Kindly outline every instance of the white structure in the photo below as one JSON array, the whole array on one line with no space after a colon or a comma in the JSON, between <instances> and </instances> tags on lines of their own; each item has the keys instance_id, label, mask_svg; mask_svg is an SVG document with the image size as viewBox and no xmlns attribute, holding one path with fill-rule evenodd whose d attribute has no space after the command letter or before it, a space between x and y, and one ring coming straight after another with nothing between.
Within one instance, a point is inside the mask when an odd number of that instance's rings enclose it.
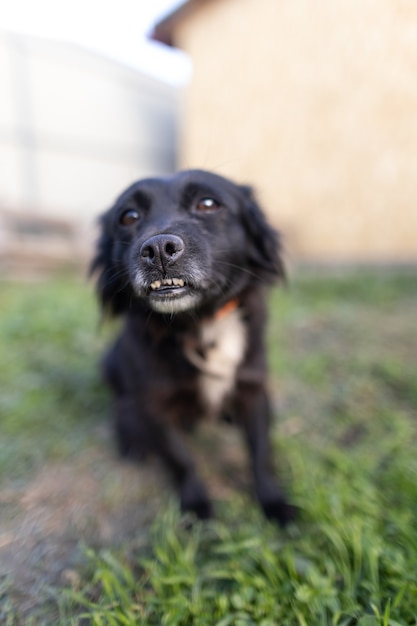
<instances>
[{"instance_id":1,"label":"white structure","mask_svg":"<svg viewBox=\"0 0 417 626\"><path fill-rule=\"evenodd\" d=\"M76 46L8 33L0 33L0 262L18 253L36 255L33 245L41 254L45 253L44 244L56 249L50 257L72 257L73 241L66 252L65 240L80 240L79 232L90 232L96 216L108 207L125 186L141 177L168 174L175 170L178 91L173 87Z\"/></svg>"}]
</instances>

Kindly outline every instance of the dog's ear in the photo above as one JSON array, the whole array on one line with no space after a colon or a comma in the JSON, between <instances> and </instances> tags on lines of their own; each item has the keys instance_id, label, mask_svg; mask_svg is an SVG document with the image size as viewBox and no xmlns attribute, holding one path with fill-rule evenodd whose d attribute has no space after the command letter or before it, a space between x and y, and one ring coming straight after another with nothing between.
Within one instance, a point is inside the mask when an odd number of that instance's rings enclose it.
<instances>
[{"instance_id":1,"label":"dog's ear","mask_svg":"<svg viewBox=\"0 0 417 626\"><path fill-rule=\"evenodd\" d=\"M250 186L241 186L240 189L244 199L242 217L245 228L248 234L248 247L247 252L249 262L254 272L264 280L270 282L278 279L285 280L285 269L282 254L282 247L280 234L269 224L255 197L253 190Z\"/></svg>"},{"instance_id":2,"label":"dog's ear","mask_svg":"<svg viewBox=\"0 0 417 626\"><path fill-rule=\"evenodd\" d=\"M91 263L90 268L90 276L97 273L97 290L98 296L104 311L112 315L116 315L126 311L131 300L131 294L123 271L117 261L117 256L116 243L112 231L111 209L99 218L99 222L101 230L96 249L96 254Z\"/></svg>"}]
</instances>

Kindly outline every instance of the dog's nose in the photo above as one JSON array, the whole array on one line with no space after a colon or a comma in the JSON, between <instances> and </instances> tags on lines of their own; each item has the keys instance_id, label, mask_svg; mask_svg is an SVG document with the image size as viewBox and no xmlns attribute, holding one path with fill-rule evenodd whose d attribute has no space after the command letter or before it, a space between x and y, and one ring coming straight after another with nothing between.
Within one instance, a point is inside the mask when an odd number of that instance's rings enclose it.
<instances>
[{"instance_id":1,"label":"dog's nose","mask_svg":"<svg viewBox=\"0 0 417 626\"><path fill-rule=\"evenodd\" d=\"M149 265L153 265L162 269L167 265L171 265L177 261L182 256L185 247L184 242L180 237L172 234L160 234L147 239L143 244L140 251L141 256Z\"/></svg>"}]
</instances>

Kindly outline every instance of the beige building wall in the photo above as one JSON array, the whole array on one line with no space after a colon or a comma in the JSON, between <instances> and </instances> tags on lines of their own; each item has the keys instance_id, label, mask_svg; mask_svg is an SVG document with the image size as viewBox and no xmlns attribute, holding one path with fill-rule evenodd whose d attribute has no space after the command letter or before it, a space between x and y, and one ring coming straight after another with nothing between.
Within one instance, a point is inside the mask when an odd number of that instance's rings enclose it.
<instances>
[{"instance_id":1,"label":"beige building wall","mask_svg":"<svg viewBox=\"0 0 417 626\"><path fill-rule=\"evenodd\" d=\"M417 3L413 0L212 0L199 3L174 24L174 43L191 55L194 66L194 77L186 99L182 130L182 166L204 167L255 185L262 204L285 233L290 255L298 259L343 261L400 262L417 261Z\"/></svg>"}]
</instances>

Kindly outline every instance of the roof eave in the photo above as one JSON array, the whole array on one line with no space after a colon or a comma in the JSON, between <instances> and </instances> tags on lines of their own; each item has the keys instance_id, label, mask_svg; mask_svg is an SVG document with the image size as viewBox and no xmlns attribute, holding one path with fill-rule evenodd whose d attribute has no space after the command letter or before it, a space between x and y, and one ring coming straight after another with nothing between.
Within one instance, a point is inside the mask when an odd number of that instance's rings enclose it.
<instances>
[{"instance_id":1,"label":"roof eave","mask_svg":"<svg viewBox=\"0 0 417 626\"><path fill-rule=\"evenodd\" d=\"M187 15L197 5L206 0L186 0L180 4L180 5L161 20L162 21L157 22L152 31L150 32L149 37L153 40L171 47L175 47L175 27L180 20Z\"/></svg>"}]
</instances>

